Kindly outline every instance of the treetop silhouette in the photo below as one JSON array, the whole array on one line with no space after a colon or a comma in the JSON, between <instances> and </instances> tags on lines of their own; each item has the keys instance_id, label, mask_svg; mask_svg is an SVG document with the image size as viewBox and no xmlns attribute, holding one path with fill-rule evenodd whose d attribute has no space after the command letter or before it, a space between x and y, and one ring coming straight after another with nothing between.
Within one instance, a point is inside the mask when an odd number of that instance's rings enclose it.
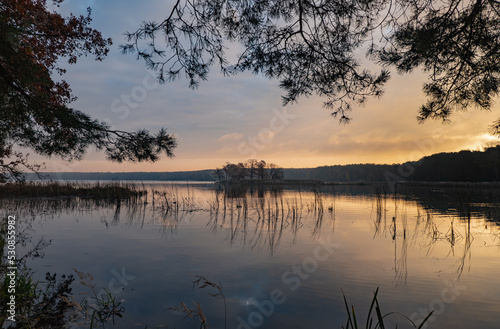
<instances>
[{"instance_id":1,"label":"treetop silhouette","mask_svg":"<svg viewBox=\"0 0 500 329\"><path fill-rule=\"evenodd\" d=\"M168 16L161 22L146 22L134 32L127 33L128 43L121 46L124 53L134 52L146 62L146 66L157 71L159 82L171 81L181 76L187 77L191 87L196 88L202 80L206 80L211 67L215 65L227 76L247 71L278 79L285 92L283 99L284 104L296 102L299 97L317 94L325 98L324 106L343 122L349 122L352 105L365 103L368 97L382 96L384 85L390 77L389 69L394 68L401 73L408 73L420 67L429 75L423 89L429 100L420 107L418 118L421 122L429 118L447 121L454 111L476 107L488 111L499 91L500 79L500 2L492 0L459 1L411 0L253 0L177 0ZM361 50L366 50L366 58L381 66L380 72L374 72L362 68L360 59L355 54ZM226 51L231 43L238 43L244 48L234 63L228 62ZM500 136L500 119L491 126L490 132Z\"/></svg>"},{"instance_id":2,"label":"treetop silhouette","mask_svg":"<svg viewBox=\"0 0 500 329\"><path fill-rule=\"evenodd\" d=\"M26 155L19 151L19 147L29 148L44 156L57 156L69 160L78 160L82 158L89 147L93 146L106 152L108 160L119 162L124 161L156 161L163 151L169 156L173 156L173 150L176 146L176 138L162 129L154 135L143 129L133 132L129 132L111 129L107 123L96 120L84 113L70 107L69 104L76 99L66 81L53 81L55 73L62 75L66 72L60 65L60 59L65 58L69 64L74 64L80 56L93 55L99 62L107 56L112 40L103 38L100 32L89 27L91 20L89 7L87 16L71 16L64 18L59 14L48 10L46 0L7 0L1 2L0 9L0 182L12 178L20 181L23 177L23 170L39 171L40 166L28 163ZM58 5L64 0L53 0L54 4Z\"/></svg>"}]
</instances>

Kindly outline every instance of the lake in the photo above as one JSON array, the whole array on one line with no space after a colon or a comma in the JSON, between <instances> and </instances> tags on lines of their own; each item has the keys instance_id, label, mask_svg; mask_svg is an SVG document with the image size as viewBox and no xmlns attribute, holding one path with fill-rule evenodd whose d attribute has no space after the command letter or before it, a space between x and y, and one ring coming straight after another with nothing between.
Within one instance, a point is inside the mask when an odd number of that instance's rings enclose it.
<instances>
[{"instance_id":1,"label":"lake","mask_svg":"<svg viewBox=\"0 0 500 329\"><path fill-rule=\"evenodd\" d=\"M191 308L198 302L211 328L237 328L339 328L346 325L347 317L343 294L354 308L363 327L374 291L379 287L378 298L382 313L397 312L385 318L390 328L410 328L409 321L400 312L418 324L433 310L426 328L500 328L500 202L498 190L485 188L411 187L398 189L398 193L390 193L376 186L338 186L273 188L269 191L239 191L230 195L209 184L197 184L154 182L139 187L148 189L148 194L135 202L102 202L82 199L2 200L2 213L17 217L19 227L29 239L16 247L19 255L28 252L41 238L46 244L40 254L27 260L26 265L35 271L35 276L42 280L46 273L75 274L74 270L91 273L97 292L106 287L123 305L123 315L110 328L151 328L163 327L200 328L200 322L168 309L182 303ZM223 299L209 296L219 291L214 287L192 288L198 275L221 286L226 302L226 313ZM76 299L85 297L79 294L88 290L76 280L72 286Z\"/></svg>"}]
</instances>

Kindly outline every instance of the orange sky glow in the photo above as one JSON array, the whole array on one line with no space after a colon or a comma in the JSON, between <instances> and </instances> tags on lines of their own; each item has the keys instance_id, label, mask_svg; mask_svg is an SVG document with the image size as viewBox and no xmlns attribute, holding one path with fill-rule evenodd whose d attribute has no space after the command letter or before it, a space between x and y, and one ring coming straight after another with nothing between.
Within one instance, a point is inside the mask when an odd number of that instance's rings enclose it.
<instances>
[{"instance_id":1,"label":"orange sky glow","mask_svg":"<svg viewBox=\"0 0 500 329\"><path fill-rule=\"evenodd\" d=\"M123 32L136 29L142 20L161 19L170 4L157 0L151 4L134 10L111 7L114 2L92 2L94 20L92 25L114 39L114 44L107 59L102 63L83 58L76 65L70 66L66 77L78 99L72 106L98 119L106 121L117 129L130 130L145 128L153 132L163 127L177 136L179 145L175 151L175 157L170 159L164 156L157 163L113 163L106 161L103 153L90 149L85 159L79 162L69 163L56 158L48 159L33 155L30 159L46 163L46 172L82 172L177 171L217 168L228 162L238 162L253 158L274 163L286 168L313 167L327 165L365 163L399 163L440 152L451 152L466 149L478 149L499 139L487 134L488 127L498 116L499 105L495 105L490 113L474 109L453 114L450 124L432 121L419 125L416 119L419 106L425 102L421 88L426 76L417 71L409 75L399 76L394 71L381 99L369 99L364 107L354 108L351 114L352 122L346 125L340 124L322 105L323 100L319 97L301 98L297 104L283 108L281 102L283 91L278 88L278 82L245 73L234 77L223 77L214 70L206 82L202 82L198 90L189 89L186 79L159 85L144 67L144 63L119 53L118 45L125 42ZM84 8L77 2L69 1L67 10L77 13Z\"/></svg>"}]
</instances>

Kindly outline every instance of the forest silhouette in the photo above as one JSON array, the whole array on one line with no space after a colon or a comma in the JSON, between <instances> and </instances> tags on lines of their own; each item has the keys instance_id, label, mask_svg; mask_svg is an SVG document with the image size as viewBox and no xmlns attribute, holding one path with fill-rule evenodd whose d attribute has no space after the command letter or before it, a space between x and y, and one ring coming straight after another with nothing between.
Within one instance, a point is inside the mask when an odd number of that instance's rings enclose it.
<instances>
[{"instance_id":1,"label":"forest silhouette","mask_svg":"<svg viewBox=\"0 0 500 329\"><path fill-rule=\"evenodd\" d=\"M458 152L439 153L424 157L417 161L410 161L399 164L357 164L322 166L314 168L283 168L283 179L288 180L316 180L326 182L383 182L390 181L467 182L500 182L500 145L486 148L482 151L463 150ZM106 172L80 173L76 172L64 173L46 173L49 178L56 179L83 180L163 180L186 181L216 181L215 168L195 171L161 172L128 172L114 173Z\"/></svg>"}]
</instances>

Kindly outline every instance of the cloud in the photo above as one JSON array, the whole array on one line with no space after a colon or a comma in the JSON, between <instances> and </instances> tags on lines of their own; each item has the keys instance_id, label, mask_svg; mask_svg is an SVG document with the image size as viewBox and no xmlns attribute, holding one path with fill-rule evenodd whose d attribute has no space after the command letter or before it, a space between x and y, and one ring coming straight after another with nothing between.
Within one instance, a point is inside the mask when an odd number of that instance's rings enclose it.
<instances>
[{"instance_id":1,"label":"cloud","mask_svg":"<svg viewBox=\"0 0 500 329\"><path fill-rule=\"evenodd\" d=\"M71 164L70 171L146 171L189 170L218 167L227 161L238 162L253 157L287 167L304 167L365 162L384 163L402 162L438 152L449 152L475 147L495 140L485 134L489 123L498 118L499 105L490 112L472 111L454 114L452 124L444 126L439 122L430 121L420 126L416 119L419 106L426 101L421 88L426 75L419 73L403 76L395 75L387 85L386 92L381 99L370 99L364 107L352 109L352 123L342 126L322 105L324 99L316 96L299 99L298 103L287 106L286 111L295 115L285 123L272 121L276 116L274 109L282 113L280 94L284 93L278 86L278 82L249 72L226 78L215 69L210 73L209 82L202 82L198 90L189 89L187 80L183 79L149 88L153 83L143 61L136 61L134 56L121 55L117 46L125 42L123 32L134 31L141 25L141 21L164 20L175 1L151 0L146 7L142 2L93 1L92 26L101 31L105 37L112 37L114 43L107 58L101 63L82 56L63 78L69 82L78 100L73 106L96 119L105 120L118 129L132 131L142 128L155 132L162 126L179 138L179 144L173 159L162 158L158 163L120 164L105 162L103 152L90 152L84 161ZM85 14L80 1L67 0L63 6L67 13ZM58 161L33 155L32 160L51 163ZM274 125L283 128L273 130Z\"/></svg>"},{"instance_id":2,"label":"cloud","mask_svg":"<svg viewBox=\"0 0 500 329\"><path fill-rule=\"evenodd\" d=\"M219 142L228 141L237 141L242 139L243 137L243 135L239 133L235 132L231 133L229 133L222 136L217 139Z\"/></svg>"}]
</instances>

